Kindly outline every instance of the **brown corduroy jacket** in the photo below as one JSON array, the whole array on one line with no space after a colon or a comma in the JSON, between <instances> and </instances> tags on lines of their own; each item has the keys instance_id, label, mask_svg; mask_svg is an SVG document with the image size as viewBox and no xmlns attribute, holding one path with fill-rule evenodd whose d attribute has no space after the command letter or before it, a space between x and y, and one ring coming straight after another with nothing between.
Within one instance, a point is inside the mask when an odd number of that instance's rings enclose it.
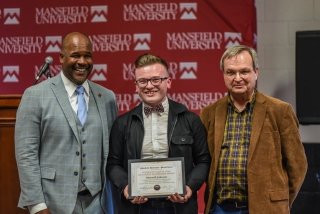
<instances>
[{"instance_id":1,"label":"brown corduroy jacket","mask_svg":"<svg viewBox=\"0 0 320 214\"><path fill-rule=\"evenodd\" d=\"M270 213L285 214L290 213L290 209L299 191L305 177L307 169L307 162L304 148L301 142L298 125L298 121L292 108L289 104L282 101L257 92L253 115L252 126L247 165L248 197L249 214L272 214ZM208 213L215 198L214 189L220 151L223 140L223 136L227 114L228 97L226 96L215 103L204 108L201 113L201 118L207 130L208 136L208 144L212 159L207 185L205 202L206 206L205 213Z\"/></svg>"}]
</instances>

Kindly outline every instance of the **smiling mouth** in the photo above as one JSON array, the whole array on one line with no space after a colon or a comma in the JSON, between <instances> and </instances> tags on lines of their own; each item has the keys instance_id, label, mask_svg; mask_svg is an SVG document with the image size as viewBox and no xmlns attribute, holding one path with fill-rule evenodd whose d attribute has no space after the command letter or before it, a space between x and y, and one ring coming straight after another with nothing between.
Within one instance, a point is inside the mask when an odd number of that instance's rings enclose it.
<instances>
[{"instance_id":1,"label":"smiling mouth","mask_svg":"<svg viewBox=\"0 0 320 214\"><path fill-rule=\"evenodd\" d=\"M238 88L243 87L243 85L235 85L232 87Z\"/></svg>"},{"instance_id":2,"label":"smiling mouth","mask_svg":"<svg viewBox=\"0 0 320 214\"><path fill-rule=\"evenodd\" d=\"M88 70L85 68L78 68L76 69L74 70L80 73L84 73Z\"/></svg>"},{"instance_id":3,"label":"smiling mouth","mask_svg":"<svg viewBox=\"0 0 320 214\"><path fill-rule=\"evenodd\" d=\"M157 92L155 91L148 91L144 92L146 95L150 95L150 96L155 94Z\"/></svg>"}]
</instances>

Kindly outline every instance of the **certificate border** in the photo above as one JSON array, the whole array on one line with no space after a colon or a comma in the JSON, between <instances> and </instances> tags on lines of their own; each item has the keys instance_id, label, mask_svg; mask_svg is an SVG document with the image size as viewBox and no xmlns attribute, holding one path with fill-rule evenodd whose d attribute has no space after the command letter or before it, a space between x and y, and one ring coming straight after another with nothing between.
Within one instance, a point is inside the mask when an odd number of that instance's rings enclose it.
<instances>
[{"instance_id":1,"label":"certificate border","mask_svg":"<svg viewBox=\"0 0 320 214\"><path fill-rule=\"evenodd\" d=\"M149 162L155 162L174 161L180 161L181 165L182 173L182 186L183 194L181 195L185 195L186 194L185 183L185 170L184 157L173 157L171 158L167 158L149 159L129 159L128 162L128 185L129 199L132 199L136 196L132 196L132 191L131 178L132 180L131 165L132 163ZM142 195L148 198L161 198L169 196L170 195Z\"/></svg>"}]
</instances>

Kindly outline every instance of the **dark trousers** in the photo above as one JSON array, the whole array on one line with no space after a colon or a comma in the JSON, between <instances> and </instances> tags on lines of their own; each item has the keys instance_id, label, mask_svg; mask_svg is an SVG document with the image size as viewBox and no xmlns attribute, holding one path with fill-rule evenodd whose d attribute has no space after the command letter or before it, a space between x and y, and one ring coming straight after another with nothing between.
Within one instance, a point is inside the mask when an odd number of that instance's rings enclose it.
<instances>
[{"instance_id":1,"label":"dark trousers","mask_svg":"<svg viewBox=\"0 0 320 214\"><path fill-rule=\"evenodd\" d=\"M175 214L174 208L173 207L169 208L155 208L141 207L140 210L140 214Z\"/></svg>"},{"instance_id":2,"label":"dark trousers","mask_svg":"<svg viewBox=\"0 0 320 214\"><path fill-rule=\"evenodd\" d=\"M235 206L233 206L233 204L226 203L224 204L219 204L215 203L213 207L209 212L209 214L249 214L248 207L243 207L239 208Z\"/></svg>"},{"instance_id":3,"label":"dark trousers","mask_svg":"<svg viewBox=\"0 0 320 214\"><path fill-rule=\"evenodd\" d=\"M149 201L141 206L140 209L140 214L175 214L175 210L172 202L169 201L165 199L149 199Z\"/></svg>"},{"instance_id":4,"label":"dark trousers","mask_svg":"<svg viewBox=\"0 0 320 214\"><path fill-rule=\"evenodd\" d=\"M96 194L95 196L91 196L91 195L88 190L82 192L77 196L76 205L74 211L73 210L72 214L102 214L103 212L100 202L100 195L101 193Z\"/></svg>"}]
</instances>

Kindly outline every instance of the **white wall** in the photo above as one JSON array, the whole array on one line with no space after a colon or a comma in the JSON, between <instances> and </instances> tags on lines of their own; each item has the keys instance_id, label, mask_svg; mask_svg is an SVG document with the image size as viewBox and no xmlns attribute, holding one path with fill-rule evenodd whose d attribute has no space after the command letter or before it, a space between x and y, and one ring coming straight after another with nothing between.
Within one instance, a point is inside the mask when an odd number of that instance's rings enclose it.
<instances>
[{"instance_id":1,"label":"white wall","mask_svg":"<svg viewBox=\"0 0 320 214\"><path fill-rule=\"evenodd\" d=\"M258 26L257 39L257 49L259 57L260 71L258 86L258 90L267 94L278 98L288 102L295 108L295 48L295 32L306 30L320 30L320 0L256 0ZM320 125L300 125L301 136L304 143L320 143Z\"/></svg>"}]
</instances>

